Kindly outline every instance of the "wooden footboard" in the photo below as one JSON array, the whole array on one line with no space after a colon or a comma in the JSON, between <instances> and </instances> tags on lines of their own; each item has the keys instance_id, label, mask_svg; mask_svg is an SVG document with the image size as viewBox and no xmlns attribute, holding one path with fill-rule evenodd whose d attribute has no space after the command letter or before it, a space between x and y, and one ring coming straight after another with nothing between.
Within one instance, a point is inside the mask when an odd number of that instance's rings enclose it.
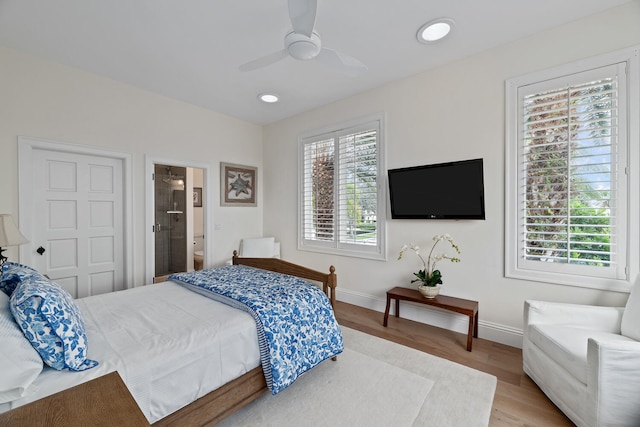
<instances>
[{"instance_id":1,"label":"wooden footboard","mask_svg":"<svg viewBox=\"0 0 640 427\"><path fill-rule=\"evenodd\" d=\"M154 427L185 427L208 426L215 424L257 398L268 389L261 365L238 378L230 382L153 424ZM233 251L233 265L244 265L294 276L322 283L324 291L333 306L335 301L335 289L337 285L337 279L334 266L330 266L329 273L324 273L298 265L276 258L242 258L238 257L237 251Z\"/></svg>"}]
</instances>

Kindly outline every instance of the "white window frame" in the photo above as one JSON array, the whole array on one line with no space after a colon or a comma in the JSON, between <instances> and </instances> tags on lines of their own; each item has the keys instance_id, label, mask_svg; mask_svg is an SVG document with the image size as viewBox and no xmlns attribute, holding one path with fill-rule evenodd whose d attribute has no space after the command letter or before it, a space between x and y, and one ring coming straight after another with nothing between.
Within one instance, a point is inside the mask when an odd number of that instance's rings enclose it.
<instances>
[{"instance_id":1,"label":"white window frame","mask_svg":"<svg viewBox=\"0 0 640 427\"><path fill-rule=\"evenodd\" d=\"M324 253L338 255L378 260L386 260L386 208L385 165L385 137L384 114L377 114L302 134L298 138L298 250ZM377 127L376 146L376 158L377 174L376 183L377 191L376 218L377 236L376 245L362 245L350 243L340 242L336 231L336 238L331 241L320 241L305 238L304 223L305 217L304 182L304 149L305 143L320 141L339 135L352 133L371 128L372 124ZM338 197L338 179L334 183L336 190L334 194ZM335 162L339 162L337 154ZM335 206L339 204L336 199Z\"/></svg>"},{"instance_id":2,"label":"white window frame","mask_svg":"<svg viewBox=\"0 0 640 427\"><path fill-rule=\"evenodd\" d=\"M505 249L505 277L597 289L628 292L638 276L640 260L640 195L640 175L638 171L640 164L640 47L634 47L507 80L505 87ZM617 224L619 228L618 235L624 235L626 242L621 251L625 256L617 261L623 265L617 277L597 277L581 271L576 272L575 266L538 262L524 262L524 254L518 241L523 238L523 227L521 219L519 193L524 182L519 173L522 142L519 127L521 101L518 95L518 88L617 64L626 68L625 90L621 98L626 101L620 109L620 115L624 115L624 128L620 129L619 145L627 158L620 158L618 162L622 187L626 188L626 207L623 222Z\"/></svg>"}]
</instances>

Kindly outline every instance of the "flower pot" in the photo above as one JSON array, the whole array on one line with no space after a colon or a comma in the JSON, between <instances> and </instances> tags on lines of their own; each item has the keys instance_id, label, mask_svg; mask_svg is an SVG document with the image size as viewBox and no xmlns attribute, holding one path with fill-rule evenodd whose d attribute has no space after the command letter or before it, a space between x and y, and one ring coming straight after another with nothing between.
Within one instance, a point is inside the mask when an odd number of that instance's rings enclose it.
<instances>
[{"instance_id":1,"label":"flower pot","mask_svg":"<svg viewBox=\"0 0 640 427\"><path fill-rule=\"evenodd\" d=\"M439 293L440 289L440 285L433 286L429 286L419 285L418 290L424 297L429 298L435 298Z\"/></svg>"}]
</instances>

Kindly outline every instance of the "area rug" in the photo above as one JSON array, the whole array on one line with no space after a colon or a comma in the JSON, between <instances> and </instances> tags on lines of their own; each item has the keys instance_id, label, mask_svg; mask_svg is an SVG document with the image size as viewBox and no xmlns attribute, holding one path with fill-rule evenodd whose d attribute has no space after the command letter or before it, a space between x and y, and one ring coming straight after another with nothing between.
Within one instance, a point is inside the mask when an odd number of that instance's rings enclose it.
<instances>
[{"instance_id":1,"label":"area rug","mask_svg":"<svg viewBox=\"0 0 640 427\"><path fill-rule=\"evenodd\" d=\"M467 367L426 353L344 327L341 327L346 348L336 361L326 361L301 377L292 385L274 397L268 392L217 425L222 427L255 426L385 426L401 427L406 426L468 427L488 425L497 381L494 376Z\"/></svg>"}]
</instances>

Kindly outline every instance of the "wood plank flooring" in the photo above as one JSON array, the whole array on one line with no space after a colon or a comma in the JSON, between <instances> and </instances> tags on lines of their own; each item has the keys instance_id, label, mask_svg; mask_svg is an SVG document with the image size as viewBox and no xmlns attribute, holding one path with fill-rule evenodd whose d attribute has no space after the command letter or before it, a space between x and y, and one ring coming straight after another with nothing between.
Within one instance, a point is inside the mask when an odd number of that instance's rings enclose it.
<instances>
[{"instance_id":1,"label":"wood plank flooring","mask_svg":"<svg viewBox=\"0 0 640 427\"><path fill-rule=\"evenodd\" d=\"M408 346L470 367L496 376L498 380L489 427L519 426L534 427L575 426L540 390L536 385L522 370L522 353L520 349L482 339L474 339L472 352L466 352L466 335L401 318L389 317L388 327L382 327L384 313L379 312L337 301L335 307L336 317L341 325Z\"/></svg>"}]
</instances>

